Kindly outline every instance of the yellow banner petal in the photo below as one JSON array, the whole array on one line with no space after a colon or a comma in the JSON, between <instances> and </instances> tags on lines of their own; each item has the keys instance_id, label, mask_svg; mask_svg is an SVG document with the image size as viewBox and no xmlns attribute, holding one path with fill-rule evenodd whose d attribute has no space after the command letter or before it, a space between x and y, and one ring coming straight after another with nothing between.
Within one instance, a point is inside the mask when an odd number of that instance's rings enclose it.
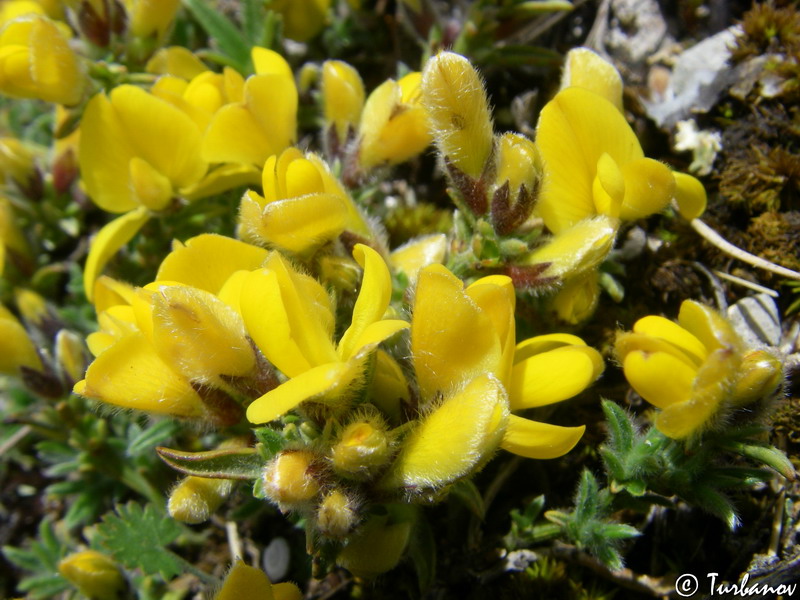
<instances>
[{"instance_id":1,"label":"yellow banner petal","mask_svg":"<svg viewBox=\"0 0 800 600\"><path fill-rule=\"evenodd\" d=\"M708 351L700 340L678 324L663 317L651 315L638 320L633 327L634 332L658 338L674 345L693 360L695 364L699 367L708 355Z\"/></svg>"},{"instance_id":2,"label":"yellow banner petal","mask_svg":"<svg viewBox=\"0 0 800 600\"><path fill-rule=\"evenodd\" d=\"M185 245L174 249L162 262L156 276L156 280L165 281L175 281L216 294L232 274L240 270L250 271L259 268L267 258L268 250L227 237L215 234L202 234L186 241Z\"/></svg>"}]
</instances>

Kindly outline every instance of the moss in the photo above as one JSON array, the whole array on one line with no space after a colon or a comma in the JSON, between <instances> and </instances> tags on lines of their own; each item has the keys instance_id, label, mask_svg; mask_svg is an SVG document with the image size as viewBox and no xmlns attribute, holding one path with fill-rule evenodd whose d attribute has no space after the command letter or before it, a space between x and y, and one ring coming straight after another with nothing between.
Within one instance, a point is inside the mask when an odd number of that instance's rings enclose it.
<instances>
[{"instance_id":1,"label":"moss","mask_svg":"<svg viewBox=\"0 0 800 600\"><path fill-rule=\"evenodd\" d=\"M438 208L430 204L420 204L415 206L401 206L387 215L384 224L389 235L391 248L397 247L415 237L427 234L448 232L452 226L452 215L450 211Z\"/></svg>"},{"instance_id":2,"label":"moss","mask_svg":"<svg viewBox=\"0 0 800 600\"><path fill-rule=\"evenodd\" d=\"M747 231L748 246L747 250L775 263L794 270L800 269L800 212L796 211L789 212L766 212L753 219Z\"/></svg>"},{"instance_id":3,"label":"moss","mask_svg":"<svg viewBox=\"0 0 800 600\"><path fill-rule=\"evenodd\" d=\"M742 33L737 37L736 44L732 51L732 62L738 63L755 56L779 53L784 54L788 57L797 57L800 53L800 12L792 5L777 7L773 1L755 5L744 16L741 23Z\"/></svg>"}]
</instances>

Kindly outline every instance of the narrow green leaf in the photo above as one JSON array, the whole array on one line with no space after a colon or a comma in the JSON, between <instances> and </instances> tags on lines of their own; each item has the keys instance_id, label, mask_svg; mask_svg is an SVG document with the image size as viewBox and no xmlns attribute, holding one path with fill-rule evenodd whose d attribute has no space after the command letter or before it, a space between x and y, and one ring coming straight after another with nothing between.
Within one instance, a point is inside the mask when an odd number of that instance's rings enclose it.
<instances>
[{"instance_id":1,"label":"narrow green leaf","mask_svg":"<svg viewBox=\"0 0 800 600\"><path fill-rule=\"evenodd\" d=\"M629 416L624 409L614 402L609 400L603 400L601 403L602 409L605 415L609 431L609 441L613 449L619 453L626 453L632 448L635 437L635 430Z\"/></svg>"},{"instance_id":2,"label":"narrow green leaf","mask_svg":"<svg viewBox=\"0 0 800 600\"><path fill-rule=\"evenodd\" d=\"M40 570L45 567L33 552L10 546L3 546L2 551L5 558L20 569L35 572Z\"/></svg>"},{"instance_id":3,"label":"narrow green leaf","mask_svg":"<svg viewBox=\"0 0 800 600\"><path fill-rule=\"evenodd\" d=\"M624 524L617 524L611 523L609 524L603 524L600 530L601 535L605 538L612 540L618 540L627 539L640 536L642 534L635 527Z\"/></svg>"},{"instance_id":4,"label":"narrow green leaf","mask_svg":"<svg viewBox=\"0 0 800 600\"><path fill-rule=\"evenodd\" d=\"M247 74L250 70L250 50L242 34L228 18L214 9L211 4L202 0L183 0L184 5L203 28L209 36L213 38L220 50L242 74Z\"/></svg>"},{"instance_id":5,"label":"narrow green leaf","mask_svg":"<svg viewBox=\"0 0 800 600\"><path fill-rule=\"evenodd\" d=\"M263 472L264 460L255 448L250 447L228 448L199 452L189 452L161 447L155 449L163 461L173 468L185 474L208 478L217 478L243 480L250 480L259 478Z\"/></svg>"},{"instance_id":6,"label":"narrow green leaf","mask_svg":"<svg viewBox=\"0 0 800 600\"><path fill-rule=\"evenodd\" d=\"M173 436L180 430L180 426L176 421L168 420L163 420L134 436L129 442L126 453L128 456L133 457L138 455L145 451L151 451L156 446L164 442Z\"/></svg>"},{"instance_id":7,"label":"narrow green leaf","mask_svg":"<svg viewBox=\"0 0 800 600\"><path fill-rule=\"evenodd\" d=\"M259 427L254 432L257 440L263 445L264 455L264 459L268 459L279 453L283 448L286 442L284 437L281 432L269 427Z\"/></svg>"},{"instance_id":8,"label":"narrow green leaf","mask_svg":"<svg viewBox=\"0 0 800 600\"><path fill-rule=\"evenodd\" d=\"M246 40L250 46L261 46L264 42L266 19L264 8L264 0L242 0L241 4L241 19L245 37Z\"/></svg>"},{"instance_id":9,"label":"narrow green leaf","mask_svg":"<svg viewBox=\"0 0 800 600\"><path fill-rule=\"evenodd\" d=\"M791 481L795 479L796 473L793 465L784 453L773 446L769 446L757 444L734 443L725 444L725 446L741 455L766 465L770 467L787 479Z\"/></svg>"},{"instance_id":10,"label":"narrow green leaf","mask_svg":"<svg viewBox=\"0 0 800 600\"><path fill-rule=\"evenodd\" d=\"M575 504L574 519L577 525L579 525L592 517L597 513L599 506L599 489L596 479L588 469L584 469L581 478L576 496Z\"/></svg>"},{"instance_id":11,"label":"narrow green leaf","mask_svg":"<svg viewBox=\"0 0 800 600\"><path fill-rule=\"evenodd\" d=\"M409 544L409 555L414 565L418 580L419 590L423 595L435 582L437 557L435 537L427 520L420 512L415 522Z\"/></svg>"},{"instance_id":12,"label":"narrow green leaf","mask_svg":"<svg viewBox=\"0 0 800 600\"><path fill-rule=\"evenodd\" d=\"M474 515L483 520L485 516L485 505L479 490L471 480L460 480L451 487L450 494L463 503Z\"/></svg>"},{"instance_id":13,"label":"narrow green leaf","mask_svg":"<svg viewBox=\"0 0 800 600\"><path fill-rule=\"evenodd\" d=\"M53 598L58 594L67 590L72 586L60 575L56 574L47 574L26 578L18 585L18 589L23 592L28 592L26 597L31 600L41 600Z\"/></svg>"}]
</instances>

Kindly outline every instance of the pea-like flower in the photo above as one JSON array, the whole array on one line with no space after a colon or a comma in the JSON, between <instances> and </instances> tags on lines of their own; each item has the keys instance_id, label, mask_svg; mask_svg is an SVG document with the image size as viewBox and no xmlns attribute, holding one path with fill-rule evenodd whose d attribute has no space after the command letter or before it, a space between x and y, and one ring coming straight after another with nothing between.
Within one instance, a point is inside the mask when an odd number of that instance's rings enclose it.
<instances>
[{"instance_id":1,"label":"pea-like flower","mask_svg":"<svg viewBox=\"0 0 800 600\"><path fill-rule=\"evenodd\" d=\"M278 253L271 253L263 268L250 274L243 282L240 307L249 333L267 359L290 379L254 401L247 409L247 419L256 424L270 422L309 399L336 409L349 400L349 392L365 378L368 360L375 352L379 344L394 334L408 327L408 322L396 319L383 319L391 298L391 281L389 271L382 257L374 250L359 243L354 250L354 257L364 271L361 287L355 304L351 323L337 343L331 340L335 324L333 306L325 288L313 278L298 271Z\"/></svg>"},{"instance_id":2,"label":"pea-like flower","mask_svg":"<svg viewBox=\"0 0 800 600\"><path fill-rule=\"evenodd\" d=\"M101 600L112 600L119 597L126 587L126 583L118 565L109 557L94 550L85 550L70 554L60 561L58 565L58 570L60 574L79 589L85 596Z\"/></svg>"},{"instance_id":3,"label":"pea-like flower","mask_svg":"<svg viewBox=\"0 0 800 600\"><path fill-rule=\"evenodd\" d=\"M770 351L758 349L748 350L727 320L711 308L694 301L687 300L682 303L677 324L659 316L647 316L635 322L632 332L619 333L614 347L629 383L639 395L660 410L655 419L655 426L667 436L676 439L686 438L710 427L732 408L772 395L782 382L782 363Z\"/></svg>"},{"instance_id":4,"label":"pea-like flower","mask_svg":"<svg viewBox=\"0 0 800 600\"><path fill-rule=\"evenodd\" d=\"M289 148L277 156L269 157L264 166L262 176L263 197L253 191L246 192L241 202L239 223L242 237L246 240L282 249L300 255L307 254L337 237L346 229L368 239L372 237L370 228L342 186L319 156L313 153L304 154L296 148Z\"/></svg>"},{"instance_id":5,"label":"pea-like flower","mask_svg":"<svg viewBox=\"0 0 800 600\"><path fill-rule=\"evenodd\" d=\"M214 600L238 600L244 598L268 598L276 600L300 600L304 596L296 585L288 582L273 584L264 572L257 568L248 566L239 559L233 566L227 575L219 592L214 596Z\"/></svg>"},{"instance_id":6,"label":"pea-like flower","mask_svg":"<svg viewBox=\"0 0 800 600\"><path fill-rule=\"evenodd\" d=\"M70 47L63 27L43 16L32 14L7 22L0 33L0 93L17 98L34 98L65 105L76 105L83 99L88 81L80 60Z\"/></svg>"},{"instance_id":7,"label":"pea-like flower","mask_svg":"<svg viewBox=\"0 0 800 600\"><path fill-rule=\"evenodd\" d=\"M431 265L420 271L414 300L411 333L411 350L422 415L412 432L401 443L399 454L381 485L388 488L402 487L408 490L438 488L470 473L483 464L498 447L529 458L556 458L568 452L582 436L585 427L561 427L529 420L509 413L562 401L578 394L602 373L603 363L599 353L574 336L562 334L533 337L515 346L515 294L510 278L498 275L481 278L465 289L461 281L441 265Z\"/></svg>"}]
</instances>

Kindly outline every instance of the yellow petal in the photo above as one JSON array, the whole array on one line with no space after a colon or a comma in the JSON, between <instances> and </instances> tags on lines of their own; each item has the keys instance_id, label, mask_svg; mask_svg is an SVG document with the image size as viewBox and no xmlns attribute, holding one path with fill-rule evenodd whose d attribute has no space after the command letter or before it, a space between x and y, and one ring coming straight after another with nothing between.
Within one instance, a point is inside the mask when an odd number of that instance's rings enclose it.
<instances>
[{"instance_id":1,"label":"yellow petal","mask_svg":"<svg viewBox=\"0 0 800 600\"><path fill-rule=\"evenodd\" d=\"M436 263L440 264L444 262L447 250L447 234L439 233L416 238L391 252L391 266L404 272L412 284L416 282L418 271L425 266Z\"/></svg>"},{"instance_id":2,"label":"yellow petal","mask_svg":"<svg viewBox=\"0 0 800 600\"><path fill-rule=\"evenodd\" d=\"M92 240L84 269L84 292L89 300L92 300L95 281L102 271L106 264L119 249L130 241L133 237L150 218L150 212L144 207L139 207L105 225Z\"/></svg>"},{"instance_id":3,"label":"yellow petal","mask_svg":"<svg viewBox=\"0 0 800 600\"><path fill-rule=\"evenodd\" d=\"M320 297L326 294L314 280L291 270L281 259L271 261L269 269L262 269L254 272L244 281L240 301L241 312L249 333L268 360L289 377L294 377L315 366L335 362L338 357L330 339L332 320L329 305L320 305ZM314 283L318 289L315 293Z\"/></svg>"},{"instance_id":4,"label":"yellow petal","mask_svg":"<svg viewBox=\"0 0 800 600\"><path fill-rule=\"evenodd\" d=\"M702 183L696 178L688 174L677 172L672 172L676 183L675 194L675 199L677 203L679 212L683 218L690 220L701 216L705 210L707 202L707 197L705 189Z\"/></svg>"},{"instance_id":5,"label":"yellow petal","mask_svg":"<svg viewBox=\"0 0 800 600\"><path fill-rule=\"evenodd\" d=\"M625 181L623 173L619 166L609 154L604 152L597 161L596 173L592 188L594 205L597 212L618 219L625 193Z\"/></svg>"},{"instance_id":6,"label":"yellow petal","mask_svg":"<svg viewBox=\"0 0 800 600\"><path fill-rule=\"evenodd\" d=\"M669 354L660 352L650 353L635 351L627 354L623 361L623 365L625 376L629 383L640 396L655 406L663 409L675 404L686 402L691 397L692 387L698 370L688 366L682 361Z\"/></svg>"},{"instance_id":7,"label":"yellow petal","mask_svg":"<svg viewBox=\"0 0 800 600\"><path fill-rule=\"evenodd\" d=\"M286 78L293 79L294 76L290 66L284 57L276 51L263 47L255 46L251 50L251 56L256 74L273 74L282 76Z\"/></svg>"},{"instance_id":8,"label":"yellow petal","mask_svg":"<svg viewBox=\"0 0 800 600\"><path fill-rule=\"evenodd\" d=\"M389 304L392 290L391 277L387 266L382 257L374 249L362 244L357 244L353 251L353 256L362 268L364 273L360 290L352 314L352 322L341 338L338 347L339 356L344 360L354 355L360 349L356 344L364 332L368 327L382 318Z\"/></svg>"},{"instance_id":9,"label":"yellow petal","mask_svg":"<svg viewBox=\"0 0 800 600\"><path fill-rule=\"evenodd\" d=\"M166 281L175 281L216 294L231 275L237 271L243 270L250 271L259 268L267 257L268 253L265 249L217 234L202 234L188 240L185 245L170 252L159 267L155 280Z\"/></svg>"},{"instance_id":10,"label":"yellow petal","mask_svg":"<svg viewBox=\"0 0 800 600\"><path fill-rule=\"evenodd\" d=\"M97 357L87 370L85 384L76 387L76 393L117 406L172 416L193 418L202 417L205 411L201 399L188 382L159 358L155 350L140 332L122 338Z\"/></svg>"},{"instance_id":11,"label":"yellow petal","mask_svg":"<svg viewBox=\"0 0 800 600\"><path fill-rule=\"evenodd\" d=\"M501 364L501 342L493 328L492 321L464 292L462 282L441 265L432 265L420 271L414 302L411 332L411 345L412 357L423 402L429 402L439 395L444 394L482 373L495 372Z\"/></svg>"},{"instance_id":12,"label":"yellow petal","mask_svg":"<svg viewBox=\"0 0 800 600\"><path fill-rule=\"evenodd\" d=\"M582 220L571 226L562 230L525 258L525 264L535 264L550 263L542 275L563 278L572 278L594 269L606 258L613 245L617 231L617 223L606 215Z\"/></svg>"},{"instance_id":13,"label":"yellow petal","mask_svg":"<svg viewBox=\"0 0 800 600\"><path fill-rule=\"evenodd\" d=\"M354 356L361 356L366 352L372 352L376 346L398 332L408 328L410 324L405 321L388 319L375 322L366 327L357 339L354 345Z\"/></svg>"},{"instance_id":14,"label":"yellow petal","mask_svg":"<svg viewBox=\"0 0 800 600\"><path fill-rule=\"evenodd\" d=\"M255 366L255 356L246 336L243 321L236 312L209 292L185 286L161 286L158 293L154 294L152 316L154 344L161 358L190 380L212 383L218 381L220 376L241 377L250 374Z\"/></svg>"},{"instance_id":15,"label":"yellow petal","mask_svg":"<svg viewBox=\"0 0 800 600\"><path fill-rule=\"evenodd\" d=\"M133 157L129 164L129 180L138 201L147 208L154 211L164 210L169 204L173 195L172 185L168 178L160 173L144 160L138 157Z\"/></svg>"},{"instance_id":16,"label":"yellow petal","mask_svg":"<svg viewBox=\"0 0 800 600\"><path fill-rule=\"evenodd\" d=\"M587 89L598 94L608 100L621 112L623 108L622 101L623 84L620 75L613 65L588 48L574 48L568 52L565 62L561 83L561 88L575 86Z\"/></svg>"},{"instance_id":17,"label":"yellow petal","mask_svg":"<svg viewBox=\"0 0 800 600\"><path fill-rule=\"evenodd\" d=\"M515 364L524 360L531 356L545 352L557 348L568 346L586 346L585 342L579 337L574 335L561 333L542 335L529 338L517 344L514 357Z\"/></svg>"},{"instance_id":18,"label":"yellow petal","mask_svg":"<svg viewBox=\"0 0 800 600\"><path fill-rule=\"evenodd\" d=\"M86 82L86 78L78 59L56 23L42 17L30 17L32 24L30 32L30 65L31 75L35 84L36 97L46 101L72 106L78 104L82 98Z\"/></svg>"},{"instance_id":19,"label":"yellow petal","mask_svg":"<svg viewBox=\"0 0 800 600\"><path fill-rule=\"evenodd\" d=\"M290 379L284 383L255 400L247 409L247 418L251 423L258 424L266 423L276 419L299 405L304 401L312 399L316 402L336 401L361 373L357 365L349 363L334 362L315 367Z\"/></svg>"},{"instance_id":20,"label":"yellow petal","mask_svg":"<svg viewBox=\"0 0 800 600\"><path fill-rule=\"evenodd\" d=\"M134 291L133 286L124 282L118 281L106 276L102 276L97 279L94 288L94 298L93 303L98 314L99 314L113 306L120 305L130 305Z\"/></svg>"},{"instance_id":21,"label":"yellow petal","mask_svg":"<svg viewBox=\"0 0 800 600\"><path fill-rule=\"evenodd\" d=\"M604 152L624 170L624 165L644 156L638 140L623 116L611 102L589 90L573 87L560 91L542 110L537 128L536 143L545 168L537 209L550 230L556 233L594 214L593 187L598 161Z\"/></svg>"},{"instance_id":22,"label":"yellow petal","mask_svg":"<svg viewBox=\"0 0 800 600\"><path fill-rule=\"evenodd\" d=\"M629 332L622 332L617 335L615 346L615 351L619 360L623 360L630 352L659 353L663 353L668 354L681 361L688 367L692 369L697 369L701 364L689 354L674 344L664 339L644 334Z\"/></svg>"},{"instance_id":23,"label":"yellow petal","mask_svg":"<svg viewBox=\"0 0 800 600\"><path fill-rule=\"evenodd\" d=\"M136 155L136 150L127 135L116 111L105 94L101 93L94 96L89 102L83 114L80 129L79 163L82 181L91 200L106 211L118 213L126 212L136 208L138 204L128 180L130 160Z\"/></svg>"},{"instance_id":24,"label":"yellow petal","mask_svg":"<svg viewBox=\"0 0 800 600\"><path fill-rule=\"evenodd\" d=\"M205 174L207 166L200 156L200 145L201 137L199 129L189 116L167 102L131 85L123 85L115 88L110 95L110 99L125 134L138 155L160 173L169 179L175 187L184 187L195 183Z\"/></svg>"},{"instance_id":25,"label":"yellow petal","mask_svg":"<svg viewBox=\"0 0 800 600\"><path fill-rule=\"evenodd\" d=\"M501 444L502 449L527 458L540 459L551 459L561 457L573 449L582 436L585 430L585 426L573 427L563 427L534 421L511 415L509 419L507 429Z\"/></svg>"},{"instance_id":26,"label":"yellow petal","mask_svg":"<svg viewBox=\"0 0 800 600\"><path fill-rule=\"evenodd\" d=\"M309 254L324 244L338 237L344 230L347 222L348 210L345 200L335 195L319 193L279 200L266 204L262 209L259 202L253 198L253 194L248 191L242 199L240 221L243 237L301 255Z\"/></svg>"},{"instance_id":27,"label":"yellow petal","mask_svg":"<svg viewBox=\"0 0 800 600\"><path fill-rule=\"evenodd\" d=\"M402 487L410 490L440 487L469 474L494 452L503 436L508 418L508 402L504 388L498 379L488 373L475 378L465 387L448 398L420 421L416 427L404 440L399 454L388 473L379 485L384 488Z\"/></svg>"},{"instance_id":28,"label":"yellow petal","mask_svg":"<svg viewBox=\"0 0 800 600\"><path fill-rule=\"evenodd\" d=\"M516 332L514 314L516 299L514 287L511 279L503 275L484 276L467 287L465 292L492 321L492 326L501 345L501 358L495 374L504 382L508 382L514 357Z\"/></svg>"},{"instance_id":29,"label":"yellow petal","mask_svg":"<svg viewBox=\"0 0 800 600\"><path fill-rule=\"evenodd\" d=\"M271 583L266 574L258 568L247 566L242 560L237 560L231 570L225 578L223 585L219 592L215 595L214 600L241 600L245 599L260 600L275 600Z\"/></svg>"},{"instance_id":30,"label":"yellow petal","mask_svg":"<svg viewBox=\"0 0 800 600\"><path fill-rule=\"evenodd\" d=\"M217 167L210 171L199 181L193 185L179 190L181 196L190 201L215 195L240 187L258 185L261 180L261 173L259 169L249 164L230 164Z\"/></svg>"},{"instance_id":31,"label":"yellow petal","mask_svg":"<svg viewBox=\"0 0 800 600\"><path fill-rule=\"evenodd\" d=\"M568 399L580 393L593 383L603 370L603 359L597 351L585 345L576 345L557 348L531 356L514 364L508 389L511 410L515 410L543 406Z\"/></svg>"},{"instance_id":32,"label":"yellow petal","mask_svg":"<svg viewBox=\"0 0 800 600\"><path fill-rule=\"evenodd\" d=\"M322 93L324 116L326 122L332 123L336 130L340 144L346 140L349 126L355 128L359 120L365 99L365 92L363 83L357 71L350 65L342 61L328 60L322 66Z\"/></svg>"},{"instance_id":33,"label":"yellow petal","mask_svg":"<svg viewBox=\"0 0 800 600\"><path fill-rule=\"evenodd\" d=\"M551 306L560 320L566 323L575 325L589 318L594 312L599 301L599 274L595 271L590 271L567 280L551 300Z\"/></svg>"},{"instance_id":34,"label":"yellow petal","mask_svg":"<svg viewBox=\"0 0 800 600\"><path fill-rule=\"evenodd\" d=\"M290 582L283 582L273 585L272 589L275 600L302 600L304 596L298 586Z\"/></svg>"},{"instance_id":35,"label":"yellow petal","mask_svg":"<svg viewBox=\"0 0 800 600\"><path fill-rule=\"evenodd\" d=\"M649 158L641 158L629 162L622 166L622 171L625 182L625 196L620 211L620 218L627 220L633 220L645 217L663 210L674 196L676 188L675 179L672 172L666 165Z\"/></svg>"},{"instance_id":36,"label":"yellow petal","mask_svg":"<svg viewBox=\"0 0 800 600\"><path fill-rule=\"evenodd\" d=\"M698 338L709 352L723 348L740 349L741 342L728 321L717 312L705 305L691 300L685 300L681 305L678 320L680 325Z\"/></svg>"},{"instance_id":37,"label":"yellow petal","mask_svg":"<svg viewBox=\"0 0 800 600\"><path fill-rule=\"evenodd\" d=\"M179 46L173 46L159 49L148 62L145 69L147 73L163 74L167 74L179 77L185 80L190 80L194 77L207 70L206 66L197 56L187 49Z\"/></svg>"},{"instance_id":38,"label":"yellow petal","mask_svg":"<svg viewBox=\"0 0 800 600\"><path fill-rule=\"evenodd\" d=\"M695 364L699 367L708 355L708 351L701 341L681 326L663 317L650 315L638 320L633 327L633 331L661 339L674 345L693 360Z\"/></svg>"}]
</instances>

